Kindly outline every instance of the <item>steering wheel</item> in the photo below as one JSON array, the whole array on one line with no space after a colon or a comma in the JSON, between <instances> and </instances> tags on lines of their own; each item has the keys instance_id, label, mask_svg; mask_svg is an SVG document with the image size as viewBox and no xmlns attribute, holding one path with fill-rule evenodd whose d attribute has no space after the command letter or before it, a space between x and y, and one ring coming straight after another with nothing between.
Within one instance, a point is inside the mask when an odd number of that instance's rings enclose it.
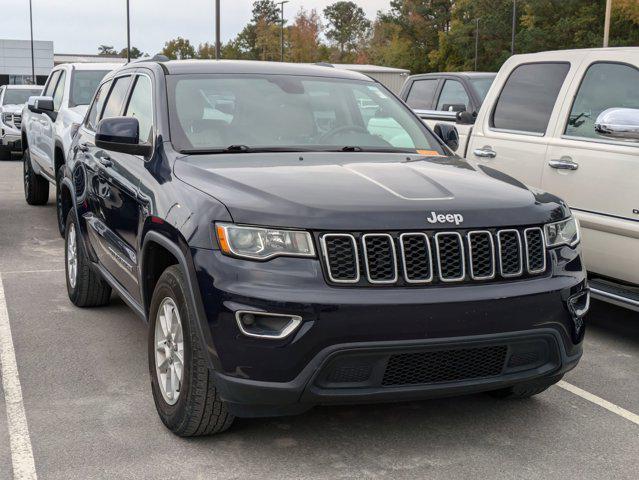
<instances>
[{"instance_id":1,"label":"steering wheel","mask_svg":"<svg viewBox=\"0 0 639 480\"><path fill-rule=\"evenodd\" d=\"M346 126L341 126L334 128L327 132L326 132L320 136L319 140L323 141L329 138L331 138L338 134L346 132L362 133L367 135L371 134L363 127L355 125L344 125Z\"/></svg>"}]
</instances>

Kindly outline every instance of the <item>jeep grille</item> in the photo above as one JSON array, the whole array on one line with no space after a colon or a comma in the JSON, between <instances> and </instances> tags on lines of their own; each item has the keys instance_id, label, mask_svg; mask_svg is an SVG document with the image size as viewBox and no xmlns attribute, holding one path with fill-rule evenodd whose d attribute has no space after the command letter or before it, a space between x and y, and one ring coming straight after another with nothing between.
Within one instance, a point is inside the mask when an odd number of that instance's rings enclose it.
<instances>
[{"instance_id":1,"label":"jeep grille","mask_svg":"<svg viewBox=\"0 0 639 480\"><path fill-rule=\"evenodd\" d=\"M406 285L457 284L467 282L486 282L529 277L543 274L547 271L546 250L542 229L538 227L521 229L495 229L431 232L399 232L365 233L359 232L319 234L325 272L329 283L357 285Z\"/></svg>"}]
</instances>

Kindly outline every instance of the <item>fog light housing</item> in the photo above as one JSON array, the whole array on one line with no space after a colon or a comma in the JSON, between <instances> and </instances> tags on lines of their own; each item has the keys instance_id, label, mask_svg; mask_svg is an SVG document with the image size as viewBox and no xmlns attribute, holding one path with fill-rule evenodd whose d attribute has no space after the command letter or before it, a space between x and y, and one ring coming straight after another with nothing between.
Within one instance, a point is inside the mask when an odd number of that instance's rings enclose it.
<instances>
[{"instance_id":1,"label":"fog light housing","mask_svg":"<svg viewBox=\"0 0 639 480\"><path fill-rule=\"evenodd\" d=\"M575 342L579 342L583 337L585 331L583 318L588 312L590 305L590 290L586 289L570 297L567 302L574 326L574 338Z\"/></svg>"},{"instance_id":2,"label":"fog light housing","mask_svg":"<svg viewBox=\"0 0 639 480\"><path fill-rule=\"evenodd\" d=\"M235 313L236 320L238 327L243 334L249 337L278 340L287 337L295 331L302 323L302 317L295 315L271 313L267 312L240 310Z\"/></svg>"}]
</instances>

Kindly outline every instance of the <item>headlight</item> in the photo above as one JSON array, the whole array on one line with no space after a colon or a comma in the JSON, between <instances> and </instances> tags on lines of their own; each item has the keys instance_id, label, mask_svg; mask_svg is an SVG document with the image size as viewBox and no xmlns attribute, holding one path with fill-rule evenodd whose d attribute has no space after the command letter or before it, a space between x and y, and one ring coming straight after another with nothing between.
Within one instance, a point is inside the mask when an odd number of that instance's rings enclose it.
<instances>
[{"instance_id":1,"label":"headlight","mask_svg":"<svg viewBox=\"0 0 639 480\"><path fill-rule=\"evenodd\" d=\"M218 223L215 227L220 247L225 254L257 260L265 260L280 256L315 257L315 252L311 236L308 232L301 231L254 227Z\"/></svg>"},{"instance_id":2,"label":"headlight","mask_svg":"<svg viewBox=\"0 0 639 480\"><path fill-rule=\"evenodd\" d=\"M12 117L12 113L8 113L4 112L6 113L2 113L1 117L2 123L8 124L10 121Z\"/></svg>"},{"instance_id":3,"label":"headlight","mask_svg":"<svg viewBox=\"0 0 639 480\"><path fill-rule=\"evenodd\" d=\"M565 220L545 225L546 246L550 248L563 245L574 246L580 242L579 224L573 216Z\"/></svg>"}]
</instances>

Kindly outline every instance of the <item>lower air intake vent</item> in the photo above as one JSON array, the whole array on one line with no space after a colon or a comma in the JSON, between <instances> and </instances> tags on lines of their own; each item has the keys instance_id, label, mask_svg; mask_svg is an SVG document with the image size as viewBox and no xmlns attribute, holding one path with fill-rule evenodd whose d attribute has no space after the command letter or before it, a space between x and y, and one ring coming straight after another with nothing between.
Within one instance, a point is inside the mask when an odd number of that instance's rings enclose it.
<instances>
[{"instance_id":1,"label":"lower air intake vent","mask_svg":"<svg viewBox=\"0 0 639 480\"><path fill-rule=\"evenodd\" d=\"M500 346L480 347L463 349L396 354L390 357L381 383L385 386L394 386L448 382L499 376L503 370L508 346Z\"/></svg>"}]
</instances>

